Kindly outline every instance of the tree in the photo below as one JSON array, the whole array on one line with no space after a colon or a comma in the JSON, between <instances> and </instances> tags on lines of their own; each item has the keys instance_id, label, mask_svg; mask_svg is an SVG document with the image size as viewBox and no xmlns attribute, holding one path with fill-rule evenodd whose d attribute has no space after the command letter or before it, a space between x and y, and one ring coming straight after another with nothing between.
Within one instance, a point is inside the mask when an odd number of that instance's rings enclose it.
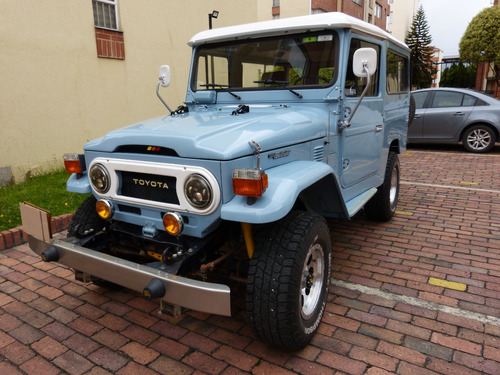
<instances>
[{"instance_id":1,"label":"tree","mask_svg":"<svg viewBox=\"0 0 500 375\"><path fill-rule=\"evenodd\" d=\"M500 85L500 6L497 5L486 8L474 17L468 26L459 44L459 52L461 61L472 61L478 63L487 63L488 68L492 71L496 80L496 86Z\"/></svg>"},{"instance_id":2,"label":"tree","mask_svg":"<svg viewBox=\"0 0 500 375\"><path fill-rule=\"evenodd\" d=\"M492 6L485 9L476 15L469 24L459 44L459 49L460 59L463 61L490 62L496 60L500 60L500 6Z\"/></svg>"},{"instance_id":3,"label":"tree","mask_svg":"<svg viewBox=\"0 0 500 375\"><path fill-rule=\"evenodd\" d=\"M436 69L431 64L431 60L433 47L429 44L433 41L429 31L429 27L426 18L425 13L421 5L414 18L410 29L405 40L406 43L410 49L411 71L411 79L412 87L419 88L423 88L430 87L432 83L432 76L436 73Z\"/></svg>"},{"instance_id":4,"label":"tree","mask_svg":"<svg viewBox=\"0 0 500 375\"><path fill-rule=\"evenodd\" d=\"M447 68L443 71L439 85L441 87L451 87L470 88L474 88L476 80L477 67L473 65L466 66L461 62L457 64L453 64L451 67Z\"/></svg>"}]
</instances>

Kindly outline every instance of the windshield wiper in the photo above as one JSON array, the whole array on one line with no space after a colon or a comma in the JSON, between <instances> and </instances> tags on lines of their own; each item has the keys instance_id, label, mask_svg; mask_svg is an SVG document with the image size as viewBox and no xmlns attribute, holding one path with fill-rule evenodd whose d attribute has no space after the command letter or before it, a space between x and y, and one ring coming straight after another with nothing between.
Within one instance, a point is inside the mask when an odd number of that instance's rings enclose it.
<instances>
[{"instance_id":1,"label":"windshield wiper","mask_svg":"<svg viewBox=\"0 0 500 375\"><path fill-rule=\"evenodd\" d=\"M202 86L206 86L207 88L211 86L213 88L218 87L221 91L226 92L233 96L234 97L239 100L241 100L241 97L234 93L228 90L228 87L230 86L218 84L205 84Z\"/></svg>"},{"instance_id":2,"label":"windshield wiper","mask_svg":"<svg viewBox=\"0 0 500 375\"><path fill-rule=\"evenodd\" d=\"M299 93L287 86L289 83L288 81L268 80L256 80L258 81L253 81L254 83L269 84L275 84L280 85L288 90L295 95L300 98L304 97Z\"/></svg>"}]
</instances>

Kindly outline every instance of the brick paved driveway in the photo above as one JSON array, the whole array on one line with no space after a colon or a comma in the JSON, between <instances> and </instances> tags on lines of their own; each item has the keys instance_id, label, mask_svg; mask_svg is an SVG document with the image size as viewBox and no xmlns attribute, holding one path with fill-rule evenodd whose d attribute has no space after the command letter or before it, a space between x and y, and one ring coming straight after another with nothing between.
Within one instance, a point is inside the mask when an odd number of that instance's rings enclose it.
<instances>
[{"instance_id":1,"label":"brick paved driveway","mask_svg":"<svg viewBox=\"0 0 500 375\"><path fill-rule=\"evenodd\" d=\"M369 222L362 213L350 221L330 220L334 253L333 279L327 309L319 333L307 348L297 353L286 353L269 347L254 339L240 311L232 319L189 311L177 319L158 314L157 305L132 292L83 285L74 281L70 270L58 265L43 263L24 245L0 251L0 374L197 374L292 374L365 374L500 374L500 149L488 155L465 154L460 148L426 150L414 147L402 155L402 190L397 215L389 224Z\"/></svg>"}]
</instances>

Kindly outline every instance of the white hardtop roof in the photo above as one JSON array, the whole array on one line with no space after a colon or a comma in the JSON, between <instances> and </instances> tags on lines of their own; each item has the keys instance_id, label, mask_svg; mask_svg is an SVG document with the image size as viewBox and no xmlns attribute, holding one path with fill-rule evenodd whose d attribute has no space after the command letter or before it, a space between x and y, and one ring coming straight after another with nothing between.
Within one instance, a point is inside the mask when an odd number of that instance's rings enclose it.
<instances>
[{"instance_id":1,"label":"white hardtop roof","mask_svg":"<svg viewBox=\"0 0 500 375\"><path fill-rule=\"evenodd\" d=\"M240 25L212 29L200 32L193 36L188 44L192 46L208 43L227 41L248 38L271 36L289 33L296 33L328 29L345 28L376 36L376 37L389 40L403 48L408 49L405 44L377 26L365 22L340 12L326 13L258 22Z\"/></svg>"}]
</instances>

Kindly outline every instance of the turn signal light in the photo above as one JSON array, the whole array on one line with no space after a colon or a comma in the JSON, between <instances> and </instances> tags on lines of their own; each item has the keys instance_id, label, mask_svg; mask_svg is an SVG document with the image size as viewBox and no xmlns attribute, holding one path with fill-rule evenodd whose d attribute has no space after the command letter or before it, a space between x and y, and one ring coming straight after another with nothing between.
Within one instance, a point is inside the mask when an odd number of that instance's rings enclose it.
<instances>
[{"instance_id":1,"label":"turn signal light","mask_svg":"<svg viewBox=\"0 0 500 375\"><path fill-rule=\"evenodd\" d=\"M249 197L261 197L263 193L268 187L268 175L261 169L234 169L232 178L233 188L233 192L238 195Z\"/></svg>"},{"instance_id":2,"label":"turn signal light","mask_svg":"<svg viewBox=\"0 0 500 375\"><path fill-rule=\"evenodd\" d=\"M170 213L166 213L163 217L163 223L166 231L170 234L176 236L178 235L182 232L183 228L183 220L181 216L177 213L173 212L168 212Z\"/></svg>"},{"instance_id":3,"label":"turn signal light","mask_svg":"<svg viewBox=\"0 0 500 375\"><path fill-rule=\"evenodd\" d=\"M75 173L79 174L83 172L84 168L82 168L82 161L80 155L75 153L71 153L69 154L64 154L63 158L66 171L69 173Z\"/></svg>"},{"instance_id":4,"label":"turn signal light","mask_svg":"<svg viewBox=\"0 0 500 375\"><path fill-rule=\"evenodd\" d=\"M99 216L103 219L109 220L113 216L114 210L112 203L108 201L104 200L98 200L96 204L96 210Z\"/></svg>"}]
</instances>

